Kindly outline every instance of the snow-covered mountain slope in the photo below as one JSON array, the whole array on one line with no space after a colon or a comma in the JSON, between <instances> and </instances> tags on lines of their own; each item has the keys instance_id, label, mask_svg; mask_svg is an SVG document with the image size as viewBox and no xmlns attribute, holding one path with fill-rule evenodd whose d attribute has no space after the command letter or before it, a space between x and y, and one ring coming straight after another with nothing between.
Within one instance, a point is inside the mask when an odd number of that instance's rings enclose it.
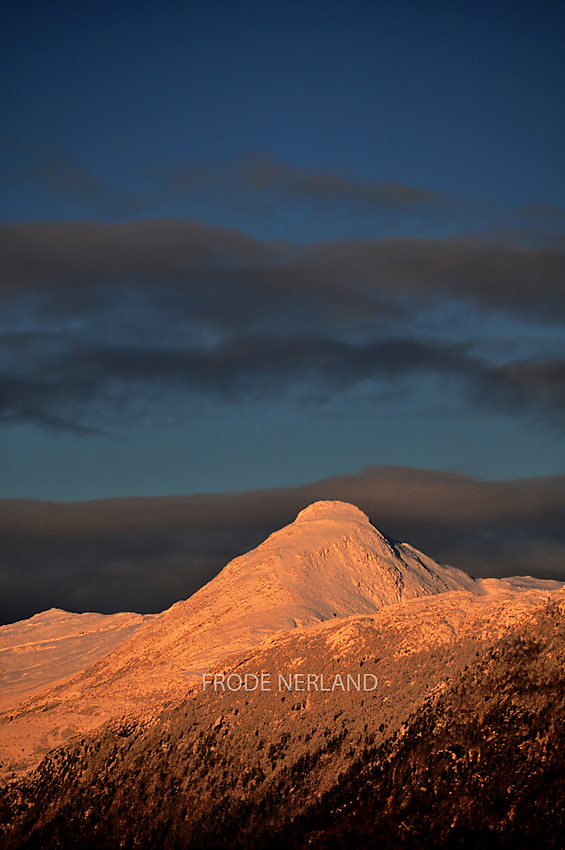
<instances>
[{"instance_id":1,"label":"snow-covered mountain slope","mask_svg":"<svg viewBox=\"0 0 565 850\"><path fill-rule=\"evenodd\" d=\"M473 813L475 832L459 832L457 846L485 847L485 808L497 838L506 821L507 846L558 846L563 795L556 795L564 765L562 732L565 647L565 591L528 590L517 594L508 589L495 596L452 591L384 607L374 614L354 615L280 633L230 661L221 672L241 680L260 671L268 678L267 688L198 688L145 724L131 718L72 741L48 757L32 777L0 794L0 809L5 813L7 846L53 848L81 843L84 848L117 847L269 847L406 846L406 817L422 827L414 846L445 847L446 828ZM539 834L531 841L532 807L524 813L518 831L514 828L525 799L542 806ZM430 844L430 812L447 805L450 811ZM351 815L347 838L326 828L328 823ZM358 839L361 816L368 822L361 843ZM411 760L398 762L398 746ZM312 805L319 811L315 823L311 821Z\"/></svg>"},{"instance_id":2,"label":"snow-covered mountain slope","mask_svg":"<svg viewBox=\"0 0 565 850\"><path fill-rule=\"evenodd\" d=\"M0 745L5 747L4 765L28 768L49 747L75 732L95 728L107 719L125 713L149 715L165 702L183 697L191 685L201 680L200 675L224 658L249 650L279 632L294 631L357 615L375 615L386 610L400 610L425 597L454 593L474 597L510 598L516 594L550 591L560 583L528 580L525 587L494 579L476 581L457 569L438 564L409 545L387 540L358 508L344 502L318 502L303 510L292 524L276 532L254 550L233 560L210 582L186 601L179 602L160 614L146 618L133 635L98 660L55 687L45 688L20 704L17 710L0 717Z\"/></svg>"},{"instance_id":3,"label":"snow-covered mountain slope","mask_svg":"<svg viewBox=\"0 0 565 850\"><path fill-rule=\"evenodd\" d=\"M93 613L76 614L53 608L25 620L0 627L0 710L9 709L39 691L71 677L106 655L132 636L144 620L144 616L136 613L123 613L108 615Z\"/></svg>"}]
</instances>

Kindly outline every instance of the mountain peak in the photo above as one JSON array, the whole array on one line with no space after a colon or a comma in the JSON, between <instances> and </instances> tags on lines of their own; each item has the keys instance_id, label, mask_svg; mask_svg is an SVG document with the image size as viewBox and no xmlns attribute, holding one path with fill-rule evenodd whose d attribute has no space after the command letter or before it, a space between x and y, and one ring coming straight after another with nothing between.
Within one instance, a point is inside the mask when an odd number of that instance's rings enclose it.
<instances>
[{"instance_id":1,"label":"mountain peak","mask_svg":"<svg viewBox=\"0 0 565 850\"><path fill-rule=\"evenodd\" d=\"M384 606L401 602L407 599L460 589L477 592L474 581L458 570L438 564L410 546L390 540L372 525L366 514L353 504L340 501L317 501L302 510L293 522L272 534L254 550L235 559L211 582L182 607L213 599L216 610L224 603L229 604L231 617L237 611L247 611L239 625L242 629L252 622L267 631L311 624L337 616L373 613Z\"/></svg>"},{"instance_id":2,"label":"mountain peak","mask_svg":"<svg viewBox=\"0 0 565 850\"><path fill-rule=\"evenodd\" d=\"M321 500L313 503L298 513L295 522L308 520L327 519L354 520L366 522L370 522L368 517L364 512L354 505L348 502L338 501Z\"/></svg>"}]
</instances>

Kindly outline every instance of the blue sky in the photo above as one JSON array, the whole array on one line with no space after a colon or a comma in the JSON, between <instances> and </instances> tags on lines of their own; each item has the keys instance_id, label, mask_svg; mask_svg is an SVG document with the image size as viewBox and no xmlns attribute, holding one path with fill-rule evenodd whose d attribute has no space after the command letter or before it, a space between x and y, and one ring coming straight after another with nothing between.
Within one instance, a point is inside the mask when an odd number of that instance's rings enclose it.
<instances>
[{"instance_id":1,"label":"blue sky","mask_svg":"<svg viewBox=\"0 0 565 850\"><path fill-rule=\"evenodd\" d=\"M565 353L564 166L565 135L563 37L565 14L562 3L447 3L201 4L21 2L2 12L2 116L0 190L0 496L70 500L125 495L158 495L291 486L380 464L456 471L492 480L564 472Z\"/></svg>"}]
</instances>

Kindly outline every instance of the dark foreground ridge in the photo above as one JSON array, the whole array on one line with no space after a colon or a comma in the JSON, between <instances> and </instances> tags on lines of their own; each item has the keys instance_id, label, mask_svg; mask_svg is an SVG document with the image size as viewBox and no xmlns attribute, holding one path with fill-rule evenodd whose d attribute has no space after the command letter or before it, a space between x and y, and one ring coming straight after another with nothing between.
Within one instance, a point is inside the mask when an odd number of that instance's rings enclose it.
<instances>
[{"instance_id":1,"label":"dark foreground ridge","mask_svg":"<svg viewBox=\"0 0 565 850\"><path fill-rule=\"evenodd\" d=\"M302 695L277 696L268 717L252 704L221 702L223 713L210 723L220 698L205 694L168 709L155 723L116 725L53 752L28 779L4 789L0 801L1 845L8 850L28 848L164 848L330 848L376 846L383 848L559 848L565 831L565 617L558 606L551 604L487 649L468 645L441 658L428 652L397 674L428 677L442 664L445 689L428 695L400 726L373 697L351 715L335 701L326 704L325 715L306 711ZM227 719L249 710L249 721L232 727ZM365 669L372 663L363 644Z\"/></svg>"}]
</instances>

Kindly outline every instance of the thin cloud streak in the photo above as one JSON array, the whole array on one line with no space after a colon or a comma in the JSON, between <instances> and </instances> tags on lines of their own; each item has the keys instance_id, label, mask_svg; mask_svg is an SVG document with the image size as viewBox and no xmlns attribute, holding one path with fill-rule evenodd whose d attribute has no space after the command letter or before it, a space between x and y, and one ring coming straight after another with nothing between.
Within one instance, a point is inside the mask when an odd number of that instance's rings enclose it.
<instances>
[{"instance_id":1,"label":"thin cloud streak","mask_svg":"<svg viewBox=\"0 0 565 850\"><path fill-rule=\"evenodd\" d=\"M243 186L253 191L273 193L279 201L297 200L325 207L350 206L382 212L408 212L446 201L446 197L438 193L392 181L365 180L337 171L313 171L282 162L273 157L256 155L245 158L235 170Z\"/></svg>"},{"instance_id":2,"label":"thin cloud streak","mask_svg":"<svg viewBox=\"0 0 565 850\"><path fill-rule=\"evenodd\" d=\"M498 233L533 244L556 239L555 229L563 228L565 210L533 201L513 211L420 186L354 174L338 167L321 169L302 167L279 159L271 153L253 153L224 162L195 160L167 167L156 165L137 174L130 174L126 185L115 185L91 172L76 158L49 146L20 141L11 143L12 151L20 161L20 169L0 177L5 184L26 184L45 198L70 203L80 215L104 217L123 220L135 216L154 216L173 210L178 214L212 202L217 210L236 212L255 221L269 217L275 223L279 213L307 211L311 221L327 225L334 214L373 224L390 232L402 233L407 223L420 229L453 233L471 226L484 233Z\"/></svg>"},{"instance_id":3,"label":"thin cloud streak","mask_svg":"<svg viewBox=\"0 0 565 850\"><path fill-rule=\"evenodd\" d=\"M371 180L349 174L338 169L321 171L299 168L268 154L253 154L225 163L198 161L185 163L174 168L155 168L138 178L143 187L132 190L119 189L91 173L75 158L53 148L20 141L12 144L12 148L22 161L19 178L36 186L47 196L69 200L96 214L119 216L147 214L164 204L202 197L211 196L230 206L237 205L248 208L255 203L265 203L268 197L287 204L306 203L324 210L335 209L402 215L453 204L452 200L440 193L394 181Z\"/></svg>"}]
</instances>

